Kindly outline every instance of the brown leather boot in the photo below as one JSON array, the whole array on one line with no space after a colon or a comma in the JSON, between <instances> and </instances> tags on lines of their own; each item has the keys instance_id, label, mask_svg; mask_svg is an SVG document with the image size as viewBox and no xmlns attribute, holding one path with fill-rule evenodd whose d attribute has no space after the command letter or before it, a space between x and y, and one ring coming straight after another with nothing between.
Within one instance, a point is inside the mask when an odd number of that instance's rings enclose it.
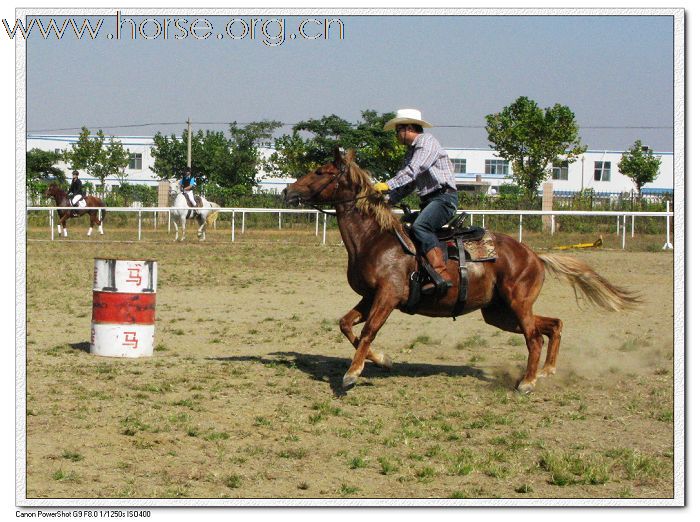
<instances>
[{"instance_id":1,"label":"brown leather boot","mask_svg":"<svg viewBox=\"0 0 700 522\"><path fill-rule=\"evenodd\" d=\"M425 285L422 289L422 291L429 291L434 288L440 295L444 294L449 288L453 286L451 279L444 260L442 251L439 247L435 247L424 254L427 260L443 281L436 285L432 283Z\"/></svg>"}]
</instances>

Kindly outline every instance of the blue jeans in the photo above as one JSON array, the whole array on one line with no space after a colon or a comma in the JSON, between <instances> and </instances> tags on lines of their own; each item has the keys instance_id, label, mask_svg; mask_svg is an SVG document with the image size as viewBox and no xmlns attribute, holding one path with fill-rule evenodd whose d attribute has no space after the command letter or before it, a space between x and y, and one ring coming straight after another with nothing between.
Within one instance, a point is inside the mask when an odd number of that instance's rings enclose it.
<instances>
[{"instance_id":1,"label":"blue jeans","mask_svg":"<svg viewBox=\"0 0 700 522\"><path fill-rule=\"evenodd\" d=\"M439 244L435 233L455 215L458 203L458 197L456 192L447 192L435 196L426 203L421 205L422 208L412 227L413 235L422 254L424 254Z\"/></svg>"}]
</instances>

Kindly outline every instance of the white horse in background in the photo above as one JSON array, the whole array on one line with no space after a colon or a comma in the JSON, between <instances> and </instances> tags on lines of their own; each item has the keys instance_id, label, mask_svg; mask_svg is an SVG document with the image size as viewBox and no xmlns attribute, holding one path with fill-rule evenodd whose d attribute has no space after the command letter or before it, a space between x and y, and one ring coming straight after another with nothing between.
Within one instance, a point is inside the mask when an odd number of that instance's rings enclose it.
<instances>
[{"instance_id":1,"label":"white horse in background","mask_svg":"<svg viewBox=\"0 0 700 522\"><path fill-rule=\"evenodd\" d=\"M200 196L202 201L202 208L196 208L189 207L184 194L178 191L173 203L170 212L175 228L175 241L185 241L186 220L190 218L196 218L199 225L197 235L200 241L206 240L206 230L210 215L215 215L218 211L219 206L206 200L204 196ZM180 238L179 232L178 221L182 230L182 234Z\"/></svg>"}]
</instances>

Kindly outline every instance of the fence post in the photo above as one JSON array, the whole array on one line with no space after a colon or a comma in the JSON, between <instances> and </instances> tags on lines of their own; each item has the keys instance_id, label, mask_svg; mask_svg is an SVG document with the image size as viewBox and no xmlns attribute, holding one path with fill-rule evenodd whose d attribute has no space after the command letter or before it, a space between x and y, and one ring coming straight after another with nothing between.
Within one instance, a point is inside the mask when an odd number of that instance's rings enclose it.
<instances>
[{"instance_id":1,"label":"fence post","mask_svg":"<svg viewBox=\"0 0 700 522\"><path fill-rule=\"evenodd\" d=\"M141 240L142 220L142 212L139 208L138 215L138 238L139 242Z\"/></svg>"},{"instance_id":2,"label":"fence post","mask_svg":"<svg viewBox=\"0 0 700 522\"><path fill-rule=\"evenodd\" d=\"M278 212L278 229L281 230L282 228L282 211Z\"/></svg>"},{"instance_id":3,"label":"fence post","mask_svg":"<svg viewBox=\"0 0 700 522\"><path fill-rule=\"evenodd\" d=\"M235 240L235 210L232 210L232 216L231 235L231 241L234 242Z\"/></svg>"},{"instance_id":4,"label":"fence post","mask_svg":"<svg viewBox=\"0 0 700 522\"><path fill-rule=\"evenodd\" d=\"M553 213L551 216L551 235L554 235L555 231L555 216Z\"/></svg>"},{"instance_id":5,"label":"fence post","mask_svg":"<svg viewBox=\"0 0 700 522\"><path fill-rule=\"evenodd\" d=\"M523 243L522 242L522 238L523 222L523 216L521 213L519 216L519 242Z\"/></svg>"},{"instance_id":6,"label":"fence post","mask_svg":"<svg viewBox=\"0 0 700 522\"><path fill-rule=\"evenodd\" d=\"M242 234L245 233L245 218L246 214L244 210L242 213L241 235Z\"/></svg>"},{"instance_id":7,"label":"fence post","mask_svg":"<svg viewBox=\"0 0 700 522\"><path fill-rule=\"evenodd\" d=\"M327 220L327 214L324 214L323 231L323 235L322 244L324 245L326 244L326 240Z\"/></svg>"},{"instance_id":8,"label":"fence post","mask_svg":"<svg viewBox=\"0 0 700 522\"><path fill-rule=\"evenodd\" d=\"M619 235L620 233L620 215L616 216L616 235Z\"/></svg>"},{"instance_id":9,"label":"fence post","mask_svg":"<svg viewBox=\"0 0 700 522\"><path fill-rule=\"evenodd\" d=\"M622 249L625 249L626 229L626 215L623 215L622 235Z\"/></svg>"},{"instance_id":10,"label":"fence post","mask_svg":"<svg viewBox=\"0 0 700 522\"><path fill-rule=\"evenodd\" d=\"M54 238L54 211L52 208L50 211L50 218L49 223L50 221L51 235L51 239L53 242Z\"/></svg>"},{"instance_id":11,"label":"fence post","mask_svg":"<svg viewBox=\"0 0 700 522\"><path fill-rule=\"evenodd\" d=\"M635 217L633 214L631 217L631 237L634 238L635 228Z\"/></svg>"},{"instance_id":12,"label":"fence post","mask_svg":"<svg viewBox=\"0 0 700 522\"><path fill-rule=\"evenodd\" d=\"M316 211L315 224L315 235L318 236L319 220L319 213L320 212Z\"/></svg>"},{"instance_id":13,"label":"fence post","mask_svg":"<svg viewBox=\"0 0 700 522\"><path fill-rule=\"evenodd\" d=\"M669 249L673 249L673 245L670 241L670 222L671 218L670 213L670 203L668 200L666 203L666 210L667 214L666 219L666 242L663 247L664 250Z\"/></svg>"},{"instance_id":14,"label":"fence post","mask_svg":"<svg viewBox=\"0 0 700 522\"><path fill-rule=\"evenodd\" d=\"M157 228L157 211L154 211L153 214L154 215L153 220L153 227L155 231Z\"/></svg>"}]
</instances>

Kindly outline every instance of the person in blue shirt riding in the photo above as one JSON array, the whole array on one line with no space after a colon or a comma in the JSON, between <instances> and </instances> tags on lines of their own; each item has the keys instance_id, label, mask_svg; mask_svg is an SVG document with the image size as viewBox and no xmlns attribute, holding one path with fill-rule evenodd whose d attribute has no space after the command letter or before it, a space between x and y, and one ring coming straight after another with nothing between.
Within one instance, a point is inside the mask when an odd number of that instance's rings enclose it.
<instances>
[{"instance_id":1,"label":"person in blue shirt riding","mask_svg":"<svg viewBox=\"0 0 700 522\"><path fill-rule=\"evenodd\" d=\"M195 178L192 174L191 167L188 166L185 171L184 175L180 182L180 188L181 192L185 195L185 198L189 206L193 207L197 206L194 196L194 189L196 186L196 182Z\"/></svg>"}]
</instances>

